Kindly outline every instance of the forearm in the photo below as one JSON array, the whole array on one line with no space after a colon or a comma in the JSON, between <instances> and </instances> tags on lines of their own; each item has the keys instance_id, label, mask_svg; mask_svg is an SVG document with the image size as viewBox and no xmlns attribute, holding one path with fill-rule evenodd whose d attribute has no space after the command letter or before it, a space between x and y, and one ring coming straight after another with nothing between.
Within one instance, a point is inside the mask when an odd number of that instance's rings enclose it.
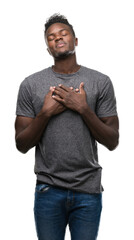
<instances>
[{"instance_id":1,"label":"forearm","mask_svg":"<svg viewBox=\"0 0 134 240\"><path fill-rule=\"evenodd\" d=\"M36 117L37 118L33 119L31 123L23 130L16 136L16 143L17 149L23 153L26 153L28 150L37 145L45 129L50 118L49 116L48 116L44 113L40 112Z\"/></svg>"},{"instance_id":2,"label":"forearm","mask_svg":"<svg viewBox=\"0 0 134 240\"><path fill-rule=\"evenodd\" d=\"M93 111L86 105L80 113L82 117L90 131L94 138L100 143L105 146L110 150L114 150L118 144L118 139L119 137L118 130L108 125L101 121Z\"/></svg>"}]
</instances>

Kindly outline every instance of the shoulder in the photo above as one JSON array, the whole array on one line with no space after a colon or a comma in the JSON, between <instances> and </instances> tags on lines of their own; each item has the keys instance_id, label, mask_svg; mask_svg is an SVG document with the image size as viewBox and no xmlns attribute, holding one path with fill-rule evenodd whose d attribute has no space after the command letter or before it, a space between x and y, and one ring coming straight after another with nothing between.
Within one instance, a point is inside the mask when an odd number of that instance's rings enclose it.
<instances>
[{"instance_id":1,"label":"shoulder","mask_svg":"<svg viewBox=\"0 0 134 240\"><path fill-rule=\"evenodd\" d=\"M83 74L89 78L94 80L95 81L102 81L102 82L106 81L110 81L110 78L108 77L109 76L101 72L84 66L82 66L82 72L81 70L82 74Z\"/></svg>"},{"instance_id":2,"label":"shoulder","mask_svg":"<svg viewBox=\"0 0 134 240\"><path fill-rule=\"evenodd\" d=\"M87 81L91 82L97 86L99 90L100 89L104 89L105 87L112 86L112 82L109 76L99 71L83 66L82 67L82 71L81 71L83 75L87 80Z\"/></svg>"},{"instance_id":3,"label":"shoulder","mask_svg":"<svg viewBox=\"0 0 134 240\"><path fill-rule=\"evenodd\" d=\"M40 71L34 73L26 77L20 84L20 89L26 89L33 90L36 86L38 84L42 84L42 81L48 76L50 71L50 67L45 69L44 69Z\"/></svg>"},{"instance_id":4,"label":"shoulder","mask_svg":"<svg viewBox=\"0 0 134 240\"><path fill-rule=\"evenodd\" d=\"M47 68L42 70L41 70L32 74L28 76L24 79L23 84L29 84L27 83L32 84L33 83L41 80L45 78L44 77L48 75L50 71L50 67Z\"/></svg>"},{"instance_id":5,"label":"shoulder","mask_svg":"<svg viewBox=\"0 0 134 240\"><path fill-rule=\"evenodd\" d=\"M83 73L86 73L91 75L95 77L106 78L107 76L107 75L101 72L94 69L92 69L88 67L82 66L82 69Z\"/></svg>"}]
</instances>

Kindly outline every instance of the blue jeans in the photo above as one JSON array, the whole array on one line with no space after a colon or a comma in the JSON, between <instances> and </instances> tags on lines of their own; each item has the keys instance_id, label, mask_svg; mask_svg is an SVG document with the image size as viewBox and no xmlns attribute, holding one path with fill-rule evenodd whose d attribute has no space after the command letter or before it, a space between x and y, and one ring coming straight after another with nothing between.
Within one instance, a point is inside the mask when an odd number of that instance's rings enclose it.
<instances>
[{"instance_id":1,"label":"blue jeans","mask_svg":"<svg viewBox=\"0 0 134 240\"><path fill-rule=\"evenodd\" d=\"M93 240L97 239L97 235L99 226L100 218L102 207L102 194L91 194L78 192L70 190L49 185L50 184L36 184L35 198L34 209L35 220L37 235L39 240L64 240L65 232L67 224L69 225L69 229L71 234L71 240Z\"/></svg>"}]
</instances>

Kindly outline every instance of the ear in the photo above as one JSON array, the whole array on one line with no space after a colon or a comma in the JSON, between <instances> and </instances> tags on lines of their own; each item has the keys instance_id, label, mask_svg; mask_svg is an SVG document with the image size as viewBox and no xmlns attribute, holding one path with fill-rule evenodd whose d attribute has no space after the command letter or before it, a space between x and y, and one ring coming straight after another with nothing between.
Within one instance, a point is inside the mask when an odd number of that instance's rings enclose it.
<instances>
[{"instance_id":1,"label":"ear","mask_svg":"<svg viewBox=\"0 0 134 240\"><path fill-rule=\"evenodd\" d=\"M78 38L75 38L75 46L78 46Z\"/></svg>"}]
</instances>

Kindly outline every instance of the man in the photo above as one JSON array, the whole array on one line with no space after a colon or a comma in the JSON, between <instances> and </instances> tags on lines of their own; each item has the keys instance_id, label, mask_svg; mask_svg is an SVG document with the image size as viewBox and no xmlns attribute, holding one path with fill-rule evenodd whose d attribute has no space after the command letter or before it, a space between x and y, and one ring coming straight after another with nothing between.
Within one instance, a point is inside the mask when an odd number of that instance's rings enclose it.
<instances>
[{"instance_id":1,"label":"man","mask_svg":"<svg viewBox=\"0 0 134 240\"><path fill-rule=\"evenodd\" d=\"M21 83L18 96L15 127L16 131L16 145L19 151L25 153L36 145L36 151L35 172L37 176L37 181L35 195L35 203L34 210L37 234L39 240L63 240L67 224L69 225L72 240L96 240L99 226L102 204L101 167L98 162L97 147L97 141L102 144L110 150L114 150L118 144L119 135L118 130L119 126L113 87L111 81L108 76L98 72L77 64L76 58L75 47L79 44L72 26L64 16L55 14L48 19L45 25L45 38L48 50L54 59L54 65L30 76Z\"/></svg>"}]
</instances>

